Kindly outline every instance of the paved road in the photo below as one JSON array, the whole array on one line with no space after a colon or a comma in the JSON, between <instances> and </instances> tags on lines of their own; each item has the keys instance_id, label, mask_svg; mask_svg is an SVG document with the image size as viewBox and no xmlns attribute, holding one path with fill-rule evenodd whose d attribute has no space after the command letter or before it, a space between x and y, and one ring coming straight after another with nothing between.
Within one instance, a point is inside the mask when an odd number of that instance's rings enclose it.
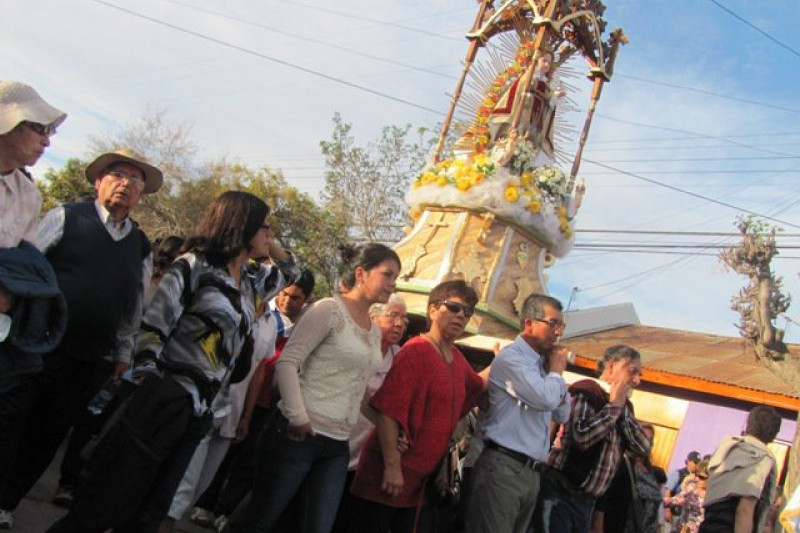
<instances>
[{"instance_id":1,"label":"paved road","mask_svg":"<svg viewBox=\"0 0 800 533\"><path fill-rule=\"evenodd\" d=\"M61 458L61 453L59 453L53 463L45 474L22 502L15 513L15 524L10 533L44 533L50 525L67 512L65 510L50 503L52 497L57 487L58 477L58 468ZM187 520L183 520L176 526L175 533L210 533L214 530L198 527Z\"/></svg>"}]
</instances>

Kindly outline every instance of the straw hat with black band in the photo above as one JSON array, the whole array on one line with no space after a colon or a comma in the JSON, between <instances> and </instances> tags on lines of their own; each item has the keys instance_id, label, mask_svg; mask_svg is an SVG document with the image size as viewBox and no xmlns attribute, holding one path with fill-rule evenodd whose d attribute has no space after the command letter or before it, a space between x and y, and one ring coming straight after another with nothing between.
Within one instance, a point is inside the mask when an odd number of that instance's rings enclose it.
<instances>
[{"instance_id":1,"label":"straw hat with black band","mask_svg":"<svg viewBox=\"0 0 800 533\"><path fill-rule=\"evenodd\" d=\"M15 81L0 81L0 135L4 135L10 132L22 122L32 122L55 128L61 124L66 118L67 114L49 104L29 85Z\"/></svg>"},{"instance_id":2,"label":"straw hat with black band","mask_svg":"<svg viewBox=\"0 0 800 533\"><path fill-rule=\"evenodd\" d=\"M145 182L143 194L150 194L155 192L161 187L163 180L163 173L157 168L144 161L142 157L126 147L115 151L102 154L86 167L85 171L85 175L89 182L94 184L96 180L102 177L105 170L110 166L116 163L126 163L132 165L141 170L144 176Z\"/></svg>"}]
</instances>

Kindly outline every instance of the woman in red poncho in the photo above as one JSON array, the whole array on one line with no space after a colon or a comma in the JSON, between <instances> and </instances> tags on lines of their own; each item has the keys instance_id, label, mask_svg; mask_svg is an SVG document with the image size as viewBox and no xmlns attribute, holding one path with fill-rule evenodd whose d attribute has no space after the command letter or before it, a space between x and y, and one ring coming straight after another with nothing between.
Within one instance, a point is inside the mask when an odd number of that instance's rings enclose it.
<instances>
[{"instance_id":1,"label":"woman in red poncho","mask_svg":"<svg viewBox=\"0 0 800 533\"><path fill-rule=\"evenodd\" d=\"M430 331L407 342L397 355L385 382L369 403L378 413L376 428L364 446L351 490L359 500L354 513L358 518L354 531L368 533L395 532L428 531L432 520L424 505L424 487L426 479L433 473L447 450L450 438L460 418L468 413L485 391L484 381L473 370L453 343L463 332L478 300L475 291L462 281L448 281L440 284L431 291L428 302L428 316L431 323ZM402 455L398 448L399 435L406 435L410 447Z\"/></svg>"}]
</instances>

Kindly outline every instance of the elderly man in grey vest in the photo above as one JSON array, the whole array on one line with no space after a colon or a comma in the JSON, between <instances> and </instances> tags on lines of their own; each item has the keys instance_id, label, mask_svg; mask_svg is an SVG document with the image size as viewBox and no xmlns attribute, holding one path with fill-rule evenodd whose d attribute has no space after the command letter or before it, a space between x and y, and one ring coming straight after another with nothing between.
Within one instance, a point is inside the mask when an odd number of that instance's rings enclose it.
<instances>
[{"instance_id":1,"label":"elderly man in grey vest","mask_svg":"<svg viewBox=\"0 0 800 533\"><path fill-rule=\"evenodd\" d=\"M92 202L67 203L48 212L40 224L36 243L53 267L68 307L67 331L59 347L45 357L43 372L31 376L24 385L35 390L35 401L23 407L28 413L24 425L15 429L15 435L2 435L0 439L15 438L20 440L17 456L0 458L14 466L0 488L0 513L10 513L45 471L70 427L75 426L62 467L61 491L56 495L61 503L69 504L71 487L79 483L82 464L79 453L89 437L85 413L87 404L109 378L117 378L128 365L142 313L142 296L152 274L151 248L147 237L129 216L143 195L157 192L163 180L162 172L131 151L120 150L101 155L86 167L85 176L95 187L96 199Z\"/></svg>"}]
</instances>

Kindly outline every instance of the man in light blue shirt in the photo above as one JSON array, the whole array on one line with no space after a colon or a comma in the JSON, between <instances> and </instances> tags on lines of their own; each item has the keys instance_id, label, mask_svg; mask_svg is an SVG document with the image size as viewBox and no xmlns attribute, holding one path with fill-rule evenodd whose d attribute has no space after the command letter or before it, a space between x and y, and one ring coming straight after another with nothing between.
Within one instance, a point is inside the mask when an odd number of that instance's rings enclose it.
<instances>
[{"instance_id":1,"label":"man in light blue shirt","mask_svg":"<svg viewBox=\"0 0 800 533\"><path fill-rule=\"evenodd\" d=\"M490 406L485 425L485 448L475 467L471 501L481 503L468 509L466 532L471 533L524 533L528 528L538 497L541 469L550 449L550 421L565 422L569 415L570 400L562 374L567 364L567 350L555 346L565 327L561 304L556 298L534 293L526 299L521 310L520 333L513 343L503 348L492 363L489 378L489 392Z\"/></svg>"}]
</instances>

